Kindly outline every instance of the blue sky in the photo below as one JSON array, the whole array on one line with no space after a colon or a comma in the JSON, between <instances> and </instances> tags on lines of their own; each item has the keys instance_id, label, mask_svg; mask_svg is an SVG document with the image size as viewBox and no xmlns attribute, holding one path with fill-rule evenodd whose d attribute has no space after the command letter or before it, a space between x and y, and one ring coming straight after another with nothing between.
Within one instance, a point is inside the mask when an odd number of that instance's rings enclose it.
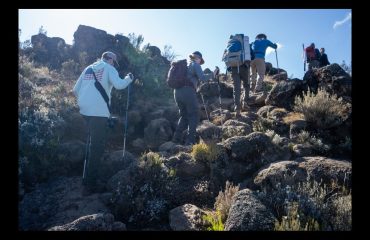
<instances>
[{"instance_id":1,"label":"blue sky","mask_svg":"<svg viewBox=\"0 0 370 240\"><path fill-rule=\"evenodd\" d=\"M279 45L278 54L279 67L284 69L289 73L287 75L303 79L302 42L306 46L314 42L317 48L324 47L330 62L342 63L343 59L347 63L351 63L352 55L352 30L351 9L215 9L131 9L125 10L107 9L101 10L67 9L63 10L55 9L19 9L19 27L22 32L20 38L22 42L31 38L31 36L37 34L41 25L46 30L49 37L61 37L70 45L73 40L73 34L80 24L91 26L103 30L112 35L122 32L126 37L129 33L142 34L144 38L144 44L149 43L163 50L164 45L171 45L175 53L179 55L177 59L187 58L190 53L197 50L201 52L205 61L203 69L208 67L212 70L218 65L223 73L226 65L220 60L229 36L236 33L242 33L248 36L252 42L258 33L265 33L269 40ZM276 59L274 51L267 51L266 60L276 66Z\"/></svg>"}]
</instances>

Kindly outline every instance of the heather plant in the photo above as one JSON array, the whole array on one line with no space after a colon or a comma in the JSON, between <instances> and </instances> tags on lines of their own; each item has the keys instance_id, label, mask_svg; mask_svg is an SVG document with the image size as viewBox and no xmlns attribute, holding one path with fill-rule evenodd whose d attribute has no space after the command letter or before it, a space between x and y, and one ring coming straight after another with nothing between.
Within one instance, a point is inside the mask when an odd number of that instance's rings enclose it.
<instances>
[{"instance_id":1,"label":"heather plant","mask_svg":"<svg viewBox=\"0 0 370 240\"><path fill-rule=\"evenodd\" d=\"M71 88L71 85L66 85L63 81L59 81L58 75L54 72L50 72L47 67L37 67L25 57L20 56L19 65L18 126L19 154L19 176L26 191L31 189L37 183L48 179L58 173L62 173L56 154L59 145L63 138L65 126L65 122L62 116L63 111L76 110L76 106L68 92Z\"/></svg>"},{"instance_id":2,"label":"heather plant","mask_svg":"<svg viewBox=\"0 0 370 240\"><path fill-rule=\"evenodd\" d=\"M343 186L339 186L334 180L330 185L311 180L308 176L306 181L298 184L294 186L277 184L273 192L264 188L260 191L257 191L257 195L265 205L271 209L278 220L275 226L275 230L321 230L325 231L350 230L352 227L352 215L351 190Z\"/></svg>"},{"instance_id":3,"label":"heather plant","mask_svg":"<svg viewBox=\"0 0 370 240\"><path fill-rule=\"evenodd\" d=\"M299 203L295 202L289 202L286 207L286 209L287 215L282 217L281 221L276 220L275 225L275 230L278 231L316 231L320 230L320 227L318 223L315 219L311 218L307 219L306 223L304 224L301 223L302 213L299 212Z\"/></svg>"},{"instance_id":4,"label":"heather plant","mask_svg":"<svg viewBox=\"0 0 370 240\"><path fill-rule=\"evenodd\" d=\"M171 202L172 198L172 189L178 184L176 174L164 165L162 159L158 153L150 152L144 154L140 157L138 167L132 166L127 169L130 181L126 182L123 178L119 183L112 197L111 207L118 219L122 219L130 224L140 224L138 225L157 223L163 220L166 216L167 211L172 207L174 207Z\"/></svg>"},{"instance_id":5,"label":"heather plant","mask_svg":"<svg viewBox=\"0 0 370 240\"><path fill-rule=\"evenodd\" d=\"M207 144L202 142L201 143L193 145L192 148L191 156L197 161L202 161L208 163L217 159L221 153L220 150L215 143L211 143Z\"/></svg>"},{"instance_id":6,"label":"heather plant","mask_svg":"<svg viewBox=\"0 0 370 240\"><path fill-rule=\"evenodd\" d=\"M226 183L224 191L220 191L217 197L215 202L214 207L220 216L223 223L225 223L227 219L228 215L232 202L233 197L239 190L239 185L235 186L227 180Z\"/></svg>"},{"instance_id":7,"label":"heather plant","mask_svg":"<svg viewBox=\"0 0 370 240\"><path fill-rule=\"evenodd\" d=\"M301 144L304 144L310 146L315 153L323 155L327 154L331 149L331 147L329 144L325 144L322 139L315 136L313 136L308 132L303 130L303 131L300 132L297 137L297 142Z\"/></svg>"},{"instance_id":8,"label":"heather plant","mask_svg":"<svg viewBox=\"0 0 370 240\"><path fill-rule=\"evenodd\" d=\"M295 103L294 110L303 114L306 121L310 123L314 126L318 128L324 129L329 128L340 125L343 121L347 119L350 111L350 105L344 102L342 98L338 98L335 94L331 95L323 89L319 89L316 95L314 93L309 91L300 98L298 95L295 99Z\"/></svg>"}]
</instances>

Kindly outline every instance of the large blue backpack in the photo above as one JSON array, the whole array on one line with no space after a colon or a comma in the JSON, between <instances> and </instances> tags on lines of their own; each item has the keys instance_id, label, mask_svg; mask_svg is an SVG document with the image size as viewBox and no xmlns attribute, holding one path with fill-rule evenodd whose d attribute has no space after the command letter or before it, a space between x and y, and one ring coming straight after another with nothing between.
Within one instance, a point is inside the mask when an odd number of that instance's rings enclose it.
<instances>
[{"instance_id":1,"label":"large blue backpack","mask_svg":"<svg viewBox=\"0 0 370 240\"><path fill-rule=\"evenodd\" d=\"M243 34L234 34L236 35L231 35L227 43L227 46L224 52L222 59L225 63L227 67L238 67L243 64L244 64L244 62L251 59L250 53L249 38Z\"/></svg>"}]
</instances>

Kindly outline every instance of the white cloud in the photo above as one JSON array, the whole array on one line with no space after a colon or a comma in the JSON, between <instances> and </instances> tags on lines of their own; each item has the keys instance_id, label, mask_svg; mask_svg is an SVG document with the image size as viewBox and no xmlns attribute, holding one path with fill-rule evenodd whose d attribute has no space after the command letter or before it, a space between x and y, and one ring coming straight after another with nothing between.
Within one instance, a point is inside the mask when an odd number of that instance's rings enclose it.
<instances>
[{"instance_id":1,"label":"white cloud","mask_svg":"<svg viewBox=\"0 0 370 240\"><path fill-rule=\"evenodd\" d=\"M275 52L275 49L268 47L266 50L266 55L268 55ZM281 49L283 46L283 45L279 43L275 43L278 45L277 50Z\"/></svg>"},{"instance_id":2,"label":"white cloud","mask_svg":"<svg viewBox=\"0 0 370 240\"><path fill-rule=\"evenodd\" d=\"M335 28L339 27L348 21L352 20L351 19L351 13L352 12L348 13L346 17L344 19L340 21L336 21L333 26L333 29L337 29Z\"/></svg>"}]
</instances>

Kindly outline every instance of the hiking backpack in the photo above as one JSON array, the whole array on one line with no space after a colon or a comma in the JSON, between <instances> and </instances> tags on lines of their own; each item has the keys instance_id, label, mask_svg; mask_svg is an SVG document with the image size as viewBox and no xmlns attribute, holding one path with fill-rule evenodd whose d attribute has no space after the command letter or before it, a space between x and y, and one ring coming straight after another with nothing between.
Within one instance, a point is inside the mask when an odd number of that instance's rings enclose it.
<instances>
[{"instance_id":1,"label":"hiking backpack","mask_svg":"<svg viewBox=\"0 0 370 240\"><path fill-rule=\"evenodd\" d=\"M306 53L306 57L307 61L311 61L316 59L315 49L314 49L311 47L307 47L305 51Z\"/></svg>"},{"instance_id":2,"label":"hiking backpack","mask_svg":"<svg viewBox=\"0 0 370 240\"><path fill-rule=\"evenodd\" d=\"M182 59L184 60L175 61L171 63L171 66L168 73L166 81L168 86L175 89L180 88L184 86L189 85L190 82L187 77L187 72L188 68L187 67L187 63L186 59Z\"/></svg>"},{"instance_id":3,"label":"hiking backpack","mask_svg":"<svg viewBox=\"0 0 370 240\"><path fill-rule=\"evenodd\" d=\"M250 51L249 37L248 36L244 36L244 34L234 34L236 35L231 35L227 43L227 46L224 52L223 58L222 59L225 63L227 67L238 67L248 60L251 60Z\"/></svg>"}]
</instances>

